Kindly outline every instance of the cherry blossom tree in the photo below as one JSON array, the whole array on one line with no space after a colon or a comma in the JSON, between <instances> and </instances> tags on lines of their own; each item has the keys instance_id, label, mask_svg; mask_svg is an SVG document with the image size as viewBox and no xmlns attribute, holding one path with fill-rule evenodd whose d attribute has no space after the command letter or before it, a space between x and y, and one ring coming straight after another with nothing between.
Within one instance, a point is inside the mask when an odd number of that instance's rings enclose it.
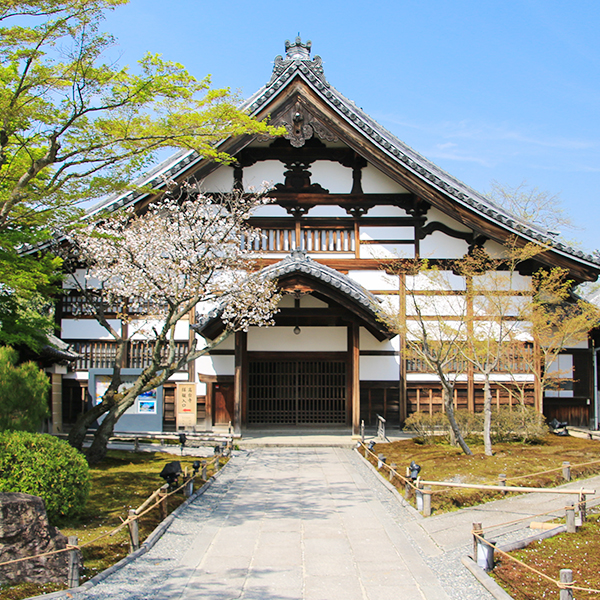
<instances>
[{"instance_id":1,"label":"cherry blossom tree","mask_svg":"<svg viewBox=\"0 0 600 600\"><path fill-rule=\"evenodd\" d=\"M161 385L178 370L207 352L235 330L247 330L250 325L266 326L270 324L279 299L274 282L262 278L251 253L252 241L260 234L247 225L247 219L257 206L266 202L264 194L246 194L238 192L217 196L203 195L192 185L174 186L162 200L150 206L141 214L131 210L107 217L72 235L66 265L87 269L86 278L71 277L83 301L83 307L114 339L117 349L111 382L101 401L82 414L70 433L69 442L80 450L88 428L99 418L104 417L86 454L90 463L96 463L104 457L108 440L118 420L140 395ZM176 352L175 327L184 317L197 311L201 314L218 307L226 329L211 342L193 340L184 354ZM142 333L151 344L152 351L146 365L130 387L124 390L122 372L129 342L135 333ZM129 327L115 328L107 315L115 315Z\"/></svg>"}]
</instances>

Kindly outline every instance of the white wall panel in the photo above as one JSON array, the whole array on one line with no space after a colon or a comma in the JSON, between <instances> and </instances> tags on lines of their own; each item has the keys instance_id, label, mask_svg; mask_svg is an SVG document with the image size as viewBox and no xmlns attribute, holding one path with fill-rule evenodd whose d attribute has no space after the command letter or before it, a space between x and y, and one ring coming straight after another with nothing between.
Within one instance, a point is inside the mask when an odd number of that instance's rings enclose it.
<instances>
[{"instance_id":1,"label":"white wall panel","mask_svg":"<svg viewBox=\"0 0 600 600\"><path fill-rule=\"evenodd\" d=\"M139 319L137 320L132 320L129 324L129 332L131 339L136 340L152 339L154 336L153 328L159 331L162 326L162 321L151 319ZM187 340L189 337L189 324L188 320L180 320L175 327L175 340Z\"/></svg>"},{"instance_id":2,"label":"white wall panel","mask_svg":"<svg viewBox=\"0 0 600 600\"><path fill-rule=\"evenodd\" d=\"M364 193L406 193L407 190L384 174L371 164L369 164L364 168L362 170L362 188Z\"/></svg>"},{"instance_id":3,"label":"white wall panel","mask_svg":"<svg viewBox=\"0 0 600 600\"><path fill-rule=\"evenodd\" d=\"M67 275L63 281L62 285L63 289L80 289L81 286L85 289L97 289L101 287L98 279L90 277L86 279L87 269L77 269L73 275Z\"/></svg>"},{"instance_id":4,"label":"white wall panel","mask_svg":"<svg viewBox=\"0 0 600 600\"><path fill-rule=\"evenodd\" d=\"M441 211L435 208L430 208L427 213L427 223L432 222L438 222L444 224L449 227L457 231L464 232L471 232L472 230L468 227L457 221L453 219Z\"/></svg>"},{"instance_id":5,"label":"white wall panel","mask_svg":"<svg viewBox=\"0 0 600 600\"><path fill-rule=\"evenodd\" d=\"M399 377L399 357L395 356L361 356L359 363L361 381L397 381Z\"/></svg>"},{"instance_id":6,"label":"white wall panel","mask_svg":"<svg viewBox=\"0 0 600 600\"><path fill-rule=\"evenodd\" d=\"M350 194L352 187L352 169L345 167L337 162L325 161L317 161L309 166L309 170L311 173L311 183L320 185L331 193Z\"/></svg>"},{"instance_id":7,"label":"white wall panel","mask_svg":"<svg viewBox=\"0 0 600 600\"><path fill-rule=\"evenodd\" d=\"M349 217L348 213L342 207L334 205L322 205L311 208L307 214L307 217Z\"/></svg>"},{"instance_id":8,"label":"white wall panel","mask_svg":"<svg viewBox=\"0 0 600 600\"><path fill-rule=\"evenodd\" d=\"M376 259L401 258L414 258L414 246L410 244L368 244L360 246L360 259L368 259L372 258Z\"/></svg>"},{"instance_id":9,"label":"white wall panel","mask_svg":"<svg viewBox=\"0 0 600 600\"><path fill-rule=\"evenodd\" d=\"M217 169L203 180L200 185L200 189L205 192L225 193L232 192L234 180L233 173L233 167L224 165Z\"/></svg>"},{"instance_id":10,"label":"white wall panel","mask_svg":"<svg viewBox=\"0 0 600 600\"><path fill-rule=\"evenodd\" d=\"M365 226L361 226L359 235L361 240L414 240L415 236L415 232L413 227L387 227Z\"/></svg>"},{"instance_id":11,"label":"white wall panel","mask_svg":"<svg viewBox=\"0 0 600 600\"><path fill-rule=\"evenodd\" d=\"M360 335L360 340L359 344L360 350L387 351L397 351L399 348L400 339L398 335L390 340L384 340L383 342L379 342L368 330L363 327L361 327L359 331Z\"/></svg>"},{"instance_id":12,"label":"white wall panel","mask_svg":"<svg viewBox=\"0 0 600 600\"><path fill-rule=\"evenodd\" d=\"M491 240L485 241L484 247L488 254L493 258L506 258L507 254L507 249L503 245L499 244Z\"/></svg>"},{"instance_id":13,"label":"white wall panel","mask_svg":"<svg viewBox=\"0 0 600 600\"><path fill-rule=\"evenodd\" d=\"M518 273L513 273L498 271L486 273L482 275L473 277L473 281L475 289L491 290L518 291L526 291L530 289L531 285L531 277L527 276L523 276Z\"/></svg>"},{"instance_id":14,"label":"white wall panel","mask_svg":"<svg viewBox=\"0 0 600 600\"><path fill-rule=\"evenodd\" d=\"M410 215L403 209L399 207L393 206L381 205L377 205L379 206L374 206L368 211L367 216L372 217L409 217Z\"/></svg>"},{"instance_id":15,"label":"white wall panel","mask_svg":"<svg viewBox=\"0 0 600 600\"><path fill-rule=\"evenodd\" d=\"M399 280L398 276L389 275L381 270L352 270L347 273L350 278L369 290L399 290Z\"/></svg>"},{"instance_id":16,"label":"white wall panel","mask_svg":"<svg viewBox=\"0 0 600 600\"><path fill-rule=\"evenodd\" d=\"M203 356L196 360L196 370L197 374L210 375L234 375L235 367L235 361L234 356Z\"/></svg>"},{"instance_id":17,"label":"white wall panel","mask_svg":"<svg viewBox=\"0 0 600 600\"><path fill-rule=\"evenodd\" d=\"M298 336L293 333L293 327L281 327L261 328L253 327L248 331L248 351L303 352L345 352L347 348L347 327L301 327L301 332Z\"/></svg>"},{"instance_id":18,"label":"white wall panel","mask_svg":"<svg viewBox=\"0 0 600 600\"><path fill-rule=\"evenodd\" d=\"M449 271L433 271L431 272L422 272L415 276L406 276L406 286L408 290L438 290L442 291L461 290L466 290L465 278L456 275Z\"/></svg>"},{"instance_id":19,"label":"white wall panel","mask_svg":"<svg viewBox=\"0 0 600 600\"><path fill-rule=\"evenodd\" d=\"M290 217L289 213L281 206L271 203L272 204L263 205L255 209L252 216L259 217ZM292 229L294 225L292 220L290 223Z\"/></svg>"},{"instance_id":20,"label":"white wall panel","mask_svg":"<svg viewBox=\"0 0 600 600\"><path fill-rule=\"evenodd\" d=\"M436 231L426 237L420 241L420 254L421 258L453 258L457 259L465 255L468 251L469 246L466 241L454 238L447 235L440 231Z\"/></svg>"},{"instance_id":21,"label":"white wall panel","mask_svg":"<svg viewBox=\"0 0 600 600\"><path fill-rule=\"evenodd\" d=\"M406 300L406 314L412 316L417 316L417 306L420 310L420 313L424 316L449 316L462 318L466 313L466 301L464 297L460 296L413 296L409 294Z\"/></svg>"},{"instance_id":22,"label":"white wall panel","mask_svg":"<svg viewBox=\"0 0 600 600\"><path fill-rule=\"evenodd\" d=\"M273 185L284 182L284 165L280 161L274 160L268 160L259 162L249 167L243 168L243 185L245 191L251 191L252 188L257 191L262 190L264 181L269 185Z\"/></svg>"},{"instance_id":23,"label":"white wall panel","mask_svg":"<svg viewBox=\"0 0 600 600\"><path fill-rule=\"evenodd\" d=\"M61 339L68 339L111 340L115 340L98 322L92 319L62 319L61 326ZM112 319L108 319L109 324L120 334L121 330L121 324L120 320Z\"/></svg>"}]
</instances>

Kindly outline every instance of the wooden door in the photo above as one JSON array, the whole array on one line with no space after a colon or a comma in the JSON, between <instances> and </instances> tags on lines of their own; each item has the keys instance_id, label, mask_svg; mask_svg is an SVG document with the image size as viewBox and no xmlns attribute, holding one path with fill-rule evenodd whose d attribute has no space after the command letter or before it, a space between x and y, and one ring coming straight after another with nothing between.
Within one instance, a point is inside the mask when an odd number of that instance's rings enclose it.
<instances>
[{"instance_id":1,"label":"wooden door","mask_svg":"<svg viewBox=\"0 0 600 600\"><path fill-rule=\"evenodd\" d=\"M213 393L214 415L213 423L216 425L224 425L234 421L234 383L214 383Z\"/></svg>"}]
</instances>

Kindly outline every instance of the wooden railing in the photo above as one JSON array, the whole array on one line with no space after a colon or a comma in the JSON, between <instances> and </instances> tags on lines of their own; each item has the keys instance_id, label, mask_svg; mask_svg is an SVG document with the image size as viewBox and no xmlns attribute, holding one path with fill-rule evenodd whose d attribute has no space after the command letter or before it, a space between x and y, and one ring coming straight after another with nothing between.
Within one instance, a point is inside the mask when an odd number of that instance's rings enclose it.
<instances>
[{"instance_id":1,"label":"wooden railing","mask_svg":"<svg viewBox=\"0 0 600 600\"><path fill-rule=\"evenodd\" d=\"M117 346L114 341L91 341L75 340L70 342L74 351L82 356L75 361L75 370L83 370L109 368L113 368L115 363ZM128 351L124 367L141 369L146 367L150 362L153 346L151 342L138 340L128 342ZM176 342L175 355L176 360L185 355L188 349L188 341ZM166 349L163 356L167 353Z\"/></svg>"},{"instance_id":2,"label":"wooden railing","mask_svg":"<svg viewBox=\"0 0 600 600\"><path fill-rule=\"evenodd\" d=\"M285 253L297 248L311 252L327 253L331 252L340 253L354 253L356 248L354 228L343 227L301 228L299 236L294 228L260 228L261 237L248 244L247 238L242 245L256 252L272 252Z\"/></svg>"}]
</instances>

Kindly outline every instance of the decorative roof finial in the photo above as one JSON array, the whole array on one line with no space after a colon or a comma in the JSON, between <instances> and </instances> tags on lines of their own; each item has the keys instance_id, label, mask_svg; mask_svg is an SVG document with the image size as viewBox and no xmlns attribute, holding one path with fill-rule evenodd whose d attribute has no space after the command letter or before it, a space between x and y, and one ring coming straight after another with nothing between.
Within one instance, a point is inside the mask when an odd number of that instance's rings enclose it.
<instances>
[{"instance_id":1,"label":"decorative roof finial","mask_svg":"<svg viewBox=\"0 0 600 600\"><path fill-rule=\"evenodd\" d=\"M287 59L296 60L310 60L310 54L312 42L308 40L306 44L302 44L300 36L297 36L293 44L288 40L285 41L286 57Z\"/></svg>"}]
</instances>

